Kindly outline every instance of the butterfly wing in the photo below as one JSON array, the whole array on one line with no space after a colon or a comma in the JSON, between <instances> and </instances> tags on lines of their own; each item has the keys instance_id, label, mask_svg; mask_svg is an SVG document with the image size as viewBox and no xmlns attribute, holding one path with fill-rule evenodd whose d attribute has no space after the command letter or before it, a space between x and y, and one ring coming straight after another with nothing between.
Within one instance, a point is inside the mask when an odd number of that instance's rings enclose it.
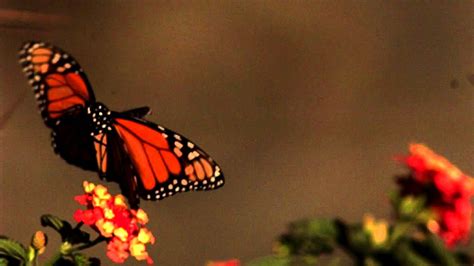
<instances>
[{"instance_id":1,"label":"butterfly wing","mask_svg":"<svg viewBox=\"0 0 474 266\"><path fill-rule=\"evenodd\" d=\"M52 128L60 118L66 114L76 112L76 110L84 108L88 103L96 101L88 79L80 66L72 56L58 48L46 43L32 41L24 44L20 51L20 63L34 90L38 105L46 125Z\"/></svg>"},{"instance_id":2,"label":"butterfly wing","mask_svg":"<svg viewBox=\"0 0 474 266\"><path fill-rule=\"evenodd\" d=\"M121 177L130 180L135 180L138 194L142 198L150 200L160 200L180 192L216 189L224 185L224 177L217 163L205 152L186 138L170 130L145 120L135 118L118 113L113 113L114 118L114 131L119 135L133 168L133 176ZM107 171L112 171L110 164Z\"/></svg>"},{"instance_id":3,"label":"butterfly wing","mask_svg":"<svg viewBox=\"0 0 474 266\"><path fill-rule=\"evenodd\" d=\"M85 106L95 101L95 97L88 80L81 67L73 57L62 50L47 43L32 41L24 44L20 50L20 63L34 90L40 111L46 125L52 129L52 144L56 153L68 162L87 170L97 171L97 164L95 160L95 152L85 111Z\"/></svg>"},{"instance_id":4,"label":"butterfly wing","mask_svg":"<svg viewBox=\"0 0 474 266\"><path fill-rule=\"evenodd\" d=\"M90 134L90 126L88 122L85 110L81 108L63 115L56 123L52 132L52 145L56 154L58 154L69 163L80 167L85 170L98 171L98 165L96 159L96 153L92 136Z\"/></svg>"},{"instance_id":5,"label":"butterfly wing","mask_svg":"<svg viewBox=\"0 0 474 266\"><path fill-rule=\"evenodd\" d=\"M116 182L119 184L122 194L128 198L130 206L136 209L139 203L138 187L135 169L127 152L125 144L116 129L112 127L111 130L103 134L96 135L94 138L94 146L96 154L96 159L95 163L97 166L97 170L101 178L104 178L108 181Z\"/></svg>"}]
</instances>

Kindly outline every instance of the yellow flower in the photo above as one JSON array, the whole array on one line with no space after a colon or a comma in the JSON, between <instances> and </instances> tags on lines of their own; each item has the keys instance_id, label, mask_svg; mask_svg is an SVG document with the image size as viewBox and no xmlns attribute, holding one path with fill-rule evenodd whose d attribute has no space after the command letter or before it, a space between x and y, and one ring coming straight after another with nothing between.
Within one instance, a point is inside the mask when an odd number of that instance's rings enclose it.
<instances>
[{"instance_id":1,"label":"yellow flower","mask_svg":"<svg viewBox=\"0 0 474 266\"><path fill-rule=\"evenodd\" d=\"M83 184L84 191L87 193L91 193L94 189L95 188L95 184L93 183L87 182L89 181L84 181Z\"/></svg>"},{"instance_id":2,"label":"yellow flower","mask_svg":"<svg viewBox=\"0 0 474 266\"><path fill-rule=\"evenodd\" d=\"M114 232L115 228L114 224L110 221L106 221L103 219L99 219L95 224L99 231L100 231L101 235L108 238L112 236Z\"/></svg>"},{"instance_id":3,"label":"yellow flower","mask_svg":"<svg viewBox=\"0 0 474 266\"><path fill-rule=\"evenodd\" d=\"M108 201L103 199L101 199L98 197L93 196L92 199L92 205L95 207L100 207L102 209L107 208L108 204Z\"/></svg>"},{"instance_id":4,"label":"yellow flower","mask_svg":"<svg viewBox=\"0 0 474 266\"><path fill-rule=\"evenodd\" d=\"M94 190L94 193L96 197L100 199L107 200L111 198L111 196L108 192L107 188L101 185L97 185Z\"/></svg>"},{"instance_id":5,"label":"yellow flower","mask_svg":"<svg viewBox=\"0 0 474 266\"><path fill-rule=\"evenodd\" d=\"M138 240L138 238L134 238L130 243L130 249L129 247L130 253L130 254L138 260L144 260L148 258L149 256L149 255L146 251L145 245Z\"/></svg>"},{"instance_id":6,"label":"yellow flower","mask_svg":"<svg viewBox=\"0 0 474 266\"><path fill-rule=\"evenodd\" d=\"M104 213L104 217L110 220L114 218L115 216L115 215L112 209L108 208L105 208L103 209Z\"/></svg>"},{"instance_id":7,"label":"yellow flower","mask_svg":"<svg viewBox=\"0 0 474 266\"><path fill-rule=\"evenodd\" d=\"M114 205L118 206L127 207L128 207L126 203L126 199L123 195L119 194L114 197Z\"/></svg>"},{"instance_id":8,"label":"yellow flower","mask_svg":"<svg viewBox=\"0 0 474 266\"><path fill-rule=\"evenodd\" d=\"M140 228L140 230L137 237L138 241L139 241L144 244L151 243L153 244L155 240L154 236L152 234L148 229L144 228Z\"/></svg>"},{"instance_id":9,"label":"yellow flower","mask_svg":"<svg viewBox=\"0 0 474 266\"><path fill-rule=\"evenodd\" d=\"M148 223L149 220L146 212L142 209L138 209L136 213L136 217L139 223L143 224L143 225L147 223Z\"/></svg>"},{"instance_id":10,"label":"yellow flower","mask_svg":"<svg viewBox=\"0 0 474 266\"><path fill-rule=\"evenodd\" d=\"M382 220L376 221L374 217L370 214L365 214L363 220L363 226L364 230L370 234L372 242L376 245L380 245L382 244L387 240L388 236L388 225L386 221Z\"/></svg>"},{"instance_id":11,"label":"yellow flower","mask_svg":"<svg viewBox=\"0 0 474 266\"><path fill-rule=\"evenodd\" d=\"M122 241L127 241L128 235L128 233L124 228L120 227L118 228L116 228L113 232L113 234L117 237Z\"/></svg>"}]
</instances>

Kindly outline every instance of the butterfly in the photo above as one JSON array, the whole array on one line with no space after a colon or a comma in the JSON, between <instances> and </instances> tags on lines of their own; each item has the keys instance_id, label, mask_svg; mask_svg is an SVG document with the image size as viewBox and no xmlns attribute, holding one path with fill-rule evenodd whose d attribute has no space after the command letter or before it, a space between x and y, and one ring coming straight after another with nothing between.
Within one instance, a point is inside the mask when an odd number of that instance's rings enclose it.
<instances>
[{"instance_id":1,"label":"butterfly","mask_svg":"<svg viewBox=\"0 0 474 266\"><path fill-rule=\"evenodd\" d=\"M44 42L30 41L23 45L19 53L21 66L30 83L33 88L40 112L46 126L52 130L52 145L56 153L69 163L87 170L96 171L100 178L118 183L122 192L128 199L131 207L137 207L141 198L148 200L161 200L180 192L216 189L224 185L224 176L218 164L204 151L188 139L173 131L144 119L151 109L146 106L122 112L111 111L103 103L96 101L92 88L84 71L73 57L59 48Z\"/></svg>"}]
</instances>

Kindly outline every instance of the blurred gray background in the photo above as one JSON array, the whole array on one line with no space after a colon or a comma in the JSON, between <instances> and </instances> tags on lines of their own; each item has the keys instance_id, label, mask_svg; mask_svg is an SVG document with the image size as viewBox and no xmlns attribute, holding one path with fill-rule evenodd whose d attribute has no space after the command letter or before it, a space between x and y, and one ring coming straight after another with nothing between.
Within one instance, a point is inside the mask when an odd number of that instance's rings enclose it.
<instances>
[{"instance_id":1,"label":"blurred gray background","mask_svg":"<svg viewBox=\"0 0 474 266\"><path fill-rule=\"evenodd\" d=\"M271 253L272 242L290 221L304 217L339 217L356 222L369 212L380 218L390 218L388 192L396 187L392 177L405 171L393 161L393 156L406 153L409 142L423 142L445 156L467 173L474 174L474 62L473 57L474 5L472 1L125 1L12 1L0 1L0 108L1 112L0 147L0 232L27 244L32 233L40 228L39 215L49 213L70 219L77 206L72 197L82 192L82 180L99 181L95 174L67 164L53 153L50 143L50 134L38 114L33 94L17 63L17 50L23 41L34 39L49 41L74 55L88 75L98 99L117 111L145 105L151 106L154 113L149 118L187 136L208 151L222 166L228 183L221 189L213 192L185 193L160 202L146 202L141 205L149 214L151 228L158 241L150 250L158 265L202 265L210 259L240 258L244 262ZM48 229L50 238L49 257L59 238ZM105 257L105 246L101 245L88 254ZM118 192L118 185L109 183L112 192Z\"/></svg>"}]
</instances>

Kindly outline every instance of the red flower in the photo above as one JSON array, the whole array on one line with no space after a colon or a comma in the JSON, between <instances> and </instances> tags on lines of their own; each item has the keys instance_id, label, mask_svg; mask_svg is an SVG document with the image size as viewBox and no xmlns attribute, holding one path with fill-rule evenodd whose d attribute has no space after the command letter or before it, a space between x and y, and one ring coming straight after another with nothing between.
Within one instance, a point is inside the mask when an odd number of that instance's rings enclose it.
<instances>
[{"instance_id":1,"label":"red flower","mask_svg":"<svg viewBox=\"0 0 474 266\"><path fill-rule=\"evenodd\" d=\"M75 200L80 204L86 206L90 200L90 196L86 194L82 195L79 195L74 197Z\"/></svg>"},{"instance_id":2,"label":"red flower","mask_svg":"<svg viewBox=\"0 0 474 266\"><path fill-rule=\"evenodd\" d=\"M104 186L98 185L85 181L83 185L85 194L74 197L79 204L86 206L86 210L79 209L74 214L74 218L77 222L81 222L90 226L104 237L108 239L107 252L107 256L113 261L117 263L122 263L131 255L138 260L145 260L149 264L154 263L146 251L145 245L149 243L153 244L155 240L151 232L143 226L148 222L148 216L142 209L134 210L130 210L125 202L125 198L121 195L112 196Z\"/></svg>"},{"instance_id":3,"label":"red flower","mask_svg":"<svg viewBox=\"0 0 474 266\"><path fill-rule=\"evenodd\" d=\"M95 222L103 217L102 210L98 208L92 208L94 209L82 210L77 210L74 214L74 219L78 222L82 222L87 225L91 225L95 223Z\"/></svg>"},{"instance_id":4,"label":"red flower","mask_svg":"<svg viewBox=\"0 0 474 266\"><path fill-rule=\"evenodd\" d=\"M424 195L427 199L427 207L432 209L436 215L436 219L428 221L427 228L440 236L448 247L452 247L459 242L468 240L470 233L472 209L471 198L474 194L474 180L460 171L457 167L453 165L445 158L435 153L427 147L421 144L412 144L410 147L410 155L403 160L410 169L412 174L408 177L402 178L398 181L402 189L401 195Z\"/></svg>"}]
</instances>

